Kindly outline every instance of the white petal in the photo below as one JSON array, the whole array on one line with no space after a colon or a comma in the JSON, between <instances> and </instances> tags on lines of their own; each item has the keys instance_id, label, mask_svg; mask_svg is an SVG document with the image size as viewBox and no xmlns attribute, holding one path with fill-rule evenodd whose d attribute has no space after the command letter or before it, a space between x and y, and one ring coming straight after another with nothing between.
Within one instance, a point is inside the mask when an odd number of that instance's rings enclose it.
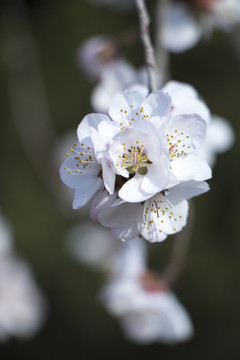
<instances>
[{"instance_id":1,"label":"white petal","mask_svg":"<svg viewBox=\"0 0 240 360\"><path fill-rule=\"evenodd\" d=\"M96 129L98 125L101 121L110 121L110 120L106 115L100 114L88 114L90 115L86 115L80 123L78 127L77 132L78 138L80 142L85 142L89 140L91 135L90 132L90 126L95 128ZM89 146L89 144L86 145Z\"/></svg>"},{"instance_id":2,"label":"white petal","mask_svg":"<svg viewBox=\"0 0 240 360\"><path fill-rule=\"evenodd\" d=\"M92 167L80 168L77 167L78 161L76 160L72 157L67 157L64 161L60 168L60 177L63 183L69 187L75 189L82 185L82 183L86 181L86 177L96 177L101 168L100 165L96 164ZM77 172L76 169L82 170L78 172Z\"/></svg>"},{"instance_id":3,"label":"white petal","mask_svg":"<svg viewBox=\"0 0 240 360\"><path fill-rule=\"evenodd\" d=\"M150 119L153 116L163 116L167 115L170 111L171 107L171 99L169 95L159 90L155 91L153 91L144 101L141 105L143 109L143 113L144 115L148 115Z\"/></svg>"},{"instance_id":4,"label":"white petal","mask_svg":"<svg viewBox=\"0 0 240 360\"><path fill-rule=\"evenodd\" d=\"M102 187L103 183L102 179L95 177L85 176L84 181L82 181L81 186L80 186L76 189L74 197L73 206L74 209L78 209L84 206L101 187Z\"/></svg>"},{"instance_id":5,"label":"white petal","mask_svg":"<svg viewBox=\"0 0 240 360\"><path fill-rule=\"evenodd\" d=\"M147 305L143 308L139 306L125 313L121 318L123 329L128 339L141 344L149 344L155 342L160 342L168 344L172 344L188 340L193 334L193 328L191 320L186 310L179 302L173 293L161 292L154 297L150 295L145 294Z\"/></svg>"},{"instance_id":6,"label":"white petal","mask_svg":"<svg viewBox=\"0 0 240 360\"><path fill-rule=\"evenodd\" d=\"M168 139L170 149L174 147L173 151L176 150L181 156L182 150L184 154L190 153L194 150L205 140L206 132L206 123L200 116L193 114L191 115L179 115L170 119L166 127L166 135Z\"/></svg>"},{"instance_id":7,"label":"white petal","mask_svg":"<svg viewBox=\"0 0 240 360\"><path fill-rule=\"evenodd\" d=\"M195 113L202 117L207 123L210 121L211 116L210 111L204 102L200 99L196 90L189 84L179 82L175 81L169 81L161 90L165 92L171 96L172 102L171 115L174 116L182 114L191 114Z\"/></svg>"},{"instance_id":8,"label":"white petal","mask_svg":"<svg viewBox=\"0 0 240 360\"><path fill-rule=\"evenodd\" d=\"M177 4L173 4L167 8L165 12L163 17L163 21L161 29L160 38L161 43L164 48L171 52L178 53L185 51L196 45L200 39L202 35L202 29L193 16L184 4L179 3Z\"/></svg>"},{"instance_id":9,"label":"white petal","mask_svg":"<svg viewBox=\"0 0 240 360\"><path fill-rule=\"evenodd\" d=\"M141 93L131 90L133 91L128 91L120 92L114 95L111 101L111 104L109 108L109 114L112 119L120 124L123 120L123 115L121 111L121 110L126 111L127 111L127 115L128 114L134 113L139 110L140 106L144 99L143 95Z\"/></svg>"},{"instance_id":10,"label":"white petal","mask_svg":"<svg viewBox=\"0 0 240 360\"><path fill-rule=\"evenodd\" d=\"M114 261L115 259L114 274L116 276L122 277L135 276L139 276L146 270L147 250L146 244L143 240L137 237L122 246L119 251L116 255Z\"/></svg>"},{"instance_id":11,"label":"white petal","mask_svg":"<svg viewBox=\"0 0 240 360\"><path fill-rule=\"evenodd\" d=\"M121 188L118 193L119 197L127 202L131 202L136 203L143 201L152 196L150 193L150 195L141 190L141 186L144 176L140 175L141 174L136 174L133 178L127 181Z\"/></svg>"},{"instance_id":12,"label":"white petal","mask_svg":"<svg viewBox=\"0 0 240 360\"><path fill-rule=\"evenodd\" d=\"M102 138L97 130L91 127L90 126L91 136L96 158L99 164L100 163L101 163L103 158L106 153L106 144L103 138Z\"/></svg>"},{"instance_id":13,"label":"white petal","mask_svg":"<svg viewBox=\"0 0 240 360\"><path fill-rule=\"evenodd\" d=\"M98 217L100 212L101 212L112 205L116 199L117 195L117 193L114 193L114 194L110 196L106 190L103 191L98 193L94 199L91 206L90 214L90 218L93 220L98 221Z\"/></svg>"},{"instance_id":14,"label":"white petal","mask_svg":"<svg viewBox=\"0 0 240 360\"><path fill-rule=\"evenodd\" d=\"M211 168L209 166L205 160L192 154L191 154L187 156L176 160L171 163L171 169L176 178L182 181L182 180L186 181L190 180L203 181L211 178L212 174Z\"/></svg>"},{"instance_id":15,"label":"white petal","mask_svg":"<svg viewBox=\"0 0 240 360\"><path fill-rule=\"evenodd\" d=\"M110 207L106 208L98 214L98 219L102 225L109 227L112 231L113 235L124 241L130 240L138 235L139 231L139 226L141 211L141 204L133 204L125 203L118 206Z\"/></svg>"},{"instance_id":16,"label":"white petal","mask_svg":"<svg viewBox=\"0 0 240 360\"><path fill-rule=\"evenodd\" d=\"M144 193L149 195L148 198L159 192L160 192L165 189L168 183L169 179L169 161L166 157L162 157L161 162L159 161L157 165L152 164L148 166L148 173L144 176L140 185L141 189Z\"/></svg>"},{"instance_id":17,"label":"white petal","mask_svg":"<svg viewBox=\"0 0 240 360\"><path fill-rule=\"evenodd\" d=\"M109 120L107 121L103 121L98 125L98 129L99 133L106 143L110 143L112 140L114 136L121 132L119 124L117 124Z\"/></svg>"},{"instance_id":18,"label":"white petal","mask_svg":"<svg viewBox=\"0 0 240 360\"><path fill-rule=\"evenodd\" d=\"M170 202L167 195L165 196L160 193L152 198L145 202L144 207L143 220L141 233L143 237L151 242L161 241L165 239L168 234L172 234L177 232L181 230L186 223L188 211L188 205L187 201L175 193L171 200L175 201ZM169 194L171 191L169 189Z\"/></svg>"},{"instance_id":19,"label":"white petal","mask_svg":"<svg viewBox=\"0 0 240 360\"><path fill-rule=\"evenodd\" d=\"M114 193L115 185L116 174L113 172L111 167L107 159L104 159L102 163L102 170L104 183L105 187L109 193L109 194L113 194Z\"/></svg>"},{"instance_id":20,"label":"white petal","mask_svg":"<svg viewBox=\"0 0 240 360\"><path fill-rule=\"evenodd\" d=\"M171 188L169 192L169 194L168 199L172 202L175 195L175 193L179 193L183 198L187 199L191 199L191 198L202 194L206 192L210 189L208 184L206 182L202 181L198 181L190 180L177 185Z\"/></svg>"}]
</instances>

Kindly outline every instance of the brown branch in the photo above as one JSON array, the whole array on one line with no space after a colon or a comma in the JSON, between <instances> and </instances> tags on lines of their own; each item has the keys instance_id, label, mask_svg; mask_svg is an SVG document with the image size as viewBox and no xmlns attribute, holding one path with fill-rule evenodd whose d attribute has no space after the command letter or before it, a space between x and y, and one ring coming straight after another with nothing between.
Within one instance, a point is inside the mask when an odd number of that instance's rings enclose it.
<instances>
[{"instance_id":1,"label":"brown branch","mask_svg":"<svg viewBox=\"0 0 240 360\"><path fill-rule=\"evenodd\" d=\"M149 33L149 30L150 18L147 11L144 0L136 0L136 4L139 16L141 37L145 51L145 59L148 70L149 75L150 87L151 91L157 90L157 74L158 72L153 48Z\"/></svg>"}]
</instances>

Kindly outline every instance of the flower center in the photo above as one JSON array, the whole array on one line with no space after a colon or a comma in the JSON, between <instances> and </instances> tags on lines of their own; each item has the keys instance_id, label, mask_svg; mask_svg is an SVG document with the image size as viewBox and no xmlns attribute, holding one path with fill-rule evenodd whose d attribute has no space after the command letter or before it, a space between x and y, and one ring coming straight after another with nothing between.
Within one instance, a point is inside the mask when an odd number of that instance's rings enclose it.
<instances>
[{"instance_id":1,"label":"flower center","mask_svg":"<svg viewBox=\"0 0 240 360\"><path fill-rule=\"evenodd\" d=\"M182 215L175 214L172 204L166 198L164 192L157 194L152 198L144 202L144 206L143 219L143 224L146 230L151 230L155 229L162 234L165 224L168 224L174 233L177 229L177 225L178 221L182 219Z\"/></svg>"},{"instance_id":2,"label":"flower center","mask_svg":"<svg viewBox=\"0 0 240 360\"><path fill-rule=\"evenodd\" d=\"M144 152L144 144L139 145L139 141L136 141L136 145L133 145L129 147L131 148L127 148L125 143L123 143L123 154L119 156L119 163L117 164L116 165L126 169L129 173L130 174L134 174L137 172L141 175L146 175L148 171L147 164L152 164L152 163Z\"/></svg>"},{"instance_id":3,"label":"flower center","mask_svg":"<svg viewBox=\"0 0 240 360\"><path fill-rule=\"evenodd\" d=\"M170 160L171 162L174 158L178 158L186 155L189 151L190 152L191 147L190 142L190 138L189 136L185 136L183 132L178 132L178 130L174 130L173 134L166 134L166 138L168 143L169 149L169 154Z\"/></svg>"},{"instance_id":4,"label":"flower center","mask_svg":"<svg viewBox=\"0 0 240 360\"><path fill-rule=\"evenodd\" d=\"M65 166L64 170L67 170L69 174L76 175L83 173L83 172L91 169L97 162L95 159L94 150L90 147L86 147L84 143L80 143L78 142L74 144L73 148L70 149L70 152L66 153L66 156L72 159L72 166L70 167Z\"/></svg>"}]
</instances>

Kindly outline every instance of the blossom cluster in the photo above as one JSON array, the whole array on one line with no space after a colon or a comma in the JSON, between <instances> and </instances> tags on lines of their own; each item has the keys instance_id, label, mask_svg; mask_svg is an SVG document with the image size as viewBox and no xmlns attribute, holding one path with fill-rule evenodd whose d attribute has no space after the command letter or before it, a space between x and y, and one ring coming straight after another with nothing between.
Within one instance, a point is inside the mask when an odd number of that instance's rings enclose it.
<instances>
[{"instance_id":1,"label":"blossom cluster","mask_svg":"<svg viewBox=\"0 0 240 360\"><path fill-rule=\"evenodd\" d=\"M62 182L75 190L73 208L78 209L84 206L95 194L91 209L91 218L110 228L114 236L124 241L130 240L139 235L152 242L162 241L170 234L180 231L186 223L188 211L188 199L205 192L210 188L205 181L211 177L211 169L205 160L197 154L196 149L205 141L207 125L210 116L208 108L198 97L196 92L191 86L170 82L161 90L155 91L146 96L143 91L128 90L114 94L109 109L109 116L102 114L90 114L85 117L80 124L77 131L78 139L66 156L60 170ZM182 91L178 94L179 86Z\"/></svg>"},{"instance_id":2,"label":"blossom cluster","mask_svg":"<svg viewBox=\"0 0 240 360\"><path fill-rule=\"evenodd\" d=\"M160 274L148 269L146 264L147 248L142 238L152 243L161 242L169 235L179 233L186 224L189 210L188 200L210 190L206 180L211 179L216 154L227 150L233 143L233 131L225 120L212 114L193 86L175 81L162 82L168 75L166 51L180 52L188 49L197 43L203 35L209 34L217 27L227 30L240 21L239 5L237 0L204 0L180 1L166 3L159 1L155 11L159 20L156 31L161 50L156 59L156 67L151 55L151 42L146 33L148 25L144 1L92 0L92 3L107 5L119 10L137 8L143 28L141 35L145 49L147 66L137 70L123 57L122 50L133 41L125 37L97 36L87 40L77 51L77 62L91 81L97 81L91 96L91 104L95 112L84 117L77 128L77 140L67 153L60 169L60 175L64 184L74 190L73 209L80 209L91 201L90 218L103 225L81 225L70 231L69 240L72 256L93 268L108 273L108 278L100 293L100 300L110 314L118 318L127 338L134 342L146 344L156 341L170 344L188 340L193 334L193 326L188 314L170 288L177 276L168 273L169 267ZM179 255L171 259L177 271L181 271L182 250ZM180 247L185 246L182 239L177 238ZM149 87L160 90L149 92ZM157 65L161 65L161 72L157 70Z\"/></svg>"}]
</instances>

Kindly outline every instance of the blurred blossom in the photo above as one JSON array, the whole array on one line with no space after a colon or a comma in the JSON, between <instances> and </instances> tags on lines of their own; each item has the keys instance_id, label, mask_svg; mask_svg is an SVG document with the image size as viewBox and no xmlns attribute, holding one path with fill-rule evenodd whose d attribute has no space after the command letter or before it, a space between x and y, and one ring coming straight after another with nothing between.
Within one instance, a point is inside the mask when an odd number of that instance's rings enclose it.
<instances>
[{"instance_id":1,"label":"blurred blossom","mask_svg":"<svg viewBox=\"0 0 240 360\"><path fill-rule=\"evenodd\" d=\"M142 67L136 70L130 63L122 59L118 59L118 60L111 64L105 66L101 74L99 82L94 89L91 96L91 103L94 111L98 112L107 113L113 96L115 93L129 89L130 90L136 90L142 92L145 97L149 91L148 87L149 83L147 68L146 67ZM158 84L158 88L160 88L162 84L161 76L160 73L157 80Z\"/></svg>"},{"instance_id":2,"label":"blurred blossom","mask_svg":"<svg viewBox=\"0 0 240 360\"><path fill-rule=\"evenodd\" d=\"M85 222L84 225L79 225L72 227L69 231L66 236L66 243L68 250L73 257L77 260L86 265L90 266L91 268L103 270L107 269L110 265L112 257L121 244L115 239L113 237L108 229L106 229L99 225L92 222Z\"/></svg>"},{"instance_id":3,"label":"blurred blossom","mask_svg":"<svg viewBox=\"0 0 240 360\"><path fill-rule=\"evenodd\" d=\"M10 228L8 223L1 216L0 221L0 342L8 340L12 336L23 338L31 337L37 332L45 320L46 310L46 305L40 290L35 283L34 277L28 264L24 261L17 258L10 250L12 241Z\"/></svg>"},{"instance_id":4,"label":"blurred blossom","mask_svg":"<svg viewBox=\"0 0 240 360\"><path fill-rule=\"evenodd\" d=\"M202 29L200 25L196 20L193 14L189 10L187 6L183 3L175 3L166 8L164 16L162 17L163 21L160 28L161 32L159 38L162 44L165 49L171 52L179 53L187 50L191 48L197 44L200 39L202 35Z\"/></svg>"},{"instance_id":5,"label":"blurred blossom","mask_svg":"<svg viewBox=\"0 0 240 360\"><path fill-rule=\"evenodd\" d=\"M160 342L172 344L188 340L193 334L193 327L189 316L174 294L168 288L165 282L155 274L147 269L145 264L146 260L146 249L142 240L137 238L124 245L116 256L115 261L115 265L112 270L113 272L110 280L103 288L100 294L101 301L106 308L110 313L118 318L125 334L128 339L134 342L145 344L156 342Z\"/></svg>"},{"instance_id":6,"label":"blurred blossom","mask_svg":"<svg viewBox=\"0 0 240 360\"><path fill-rule=\"evenodd\" d=\"M39 289L36 285L31 271L28 265L24 262L12 257L7 258L0 255L0 341L7 340L9 337L14 336L21 338L25 338L33 336L38 331L42 324L45 317L45 304Z\"/></svg>"},{"instance_id":7,"label":"blurred blossom","mask_svg":"<svg viewBox=\"0 0 240 360\"><path fill-rule=\"evenodd\" d=\"M76 59L78 64L86 74L91 80L96 81L100 76L102 72L106 65L109 65L115 62L118 57L118 51L116 42L114 38L110 36L103 36L99 35L91 38L85 41L79 48L77 52Z\"/></svg>"},{"instance_id":8,"label":"blurred blossom","mask_svg":"<svg viewBox=\"0 0 240 360\"><path fill-rule=\"evenodd\" d=\"M216 156L218 153L222 153L230 149L233 145L235 136L232 128L230 124L224 119L218 116L214 115L212 119L208 125L207 130L206 138L204 143L199 147L197 151L198 155L204 158L212 168L216 161Z\"/></svg>"},{"instance_id":9,"label":"blurred blossom","mask_svg":"<svg viewBox=\"0 0 240 360\"><path fill-rule=\"evenodd\" d=\"M231 30L235 25L240 23L240 0L193 0L191 1L182 1L178 3L172 3L165 9L165 13L163 17L163 22L160 28L160 40L165 49L171 52L179 53L190 49L198 43L202 36L209 36L216 29L227 31Z\"/></svg>"}]
</instances>

